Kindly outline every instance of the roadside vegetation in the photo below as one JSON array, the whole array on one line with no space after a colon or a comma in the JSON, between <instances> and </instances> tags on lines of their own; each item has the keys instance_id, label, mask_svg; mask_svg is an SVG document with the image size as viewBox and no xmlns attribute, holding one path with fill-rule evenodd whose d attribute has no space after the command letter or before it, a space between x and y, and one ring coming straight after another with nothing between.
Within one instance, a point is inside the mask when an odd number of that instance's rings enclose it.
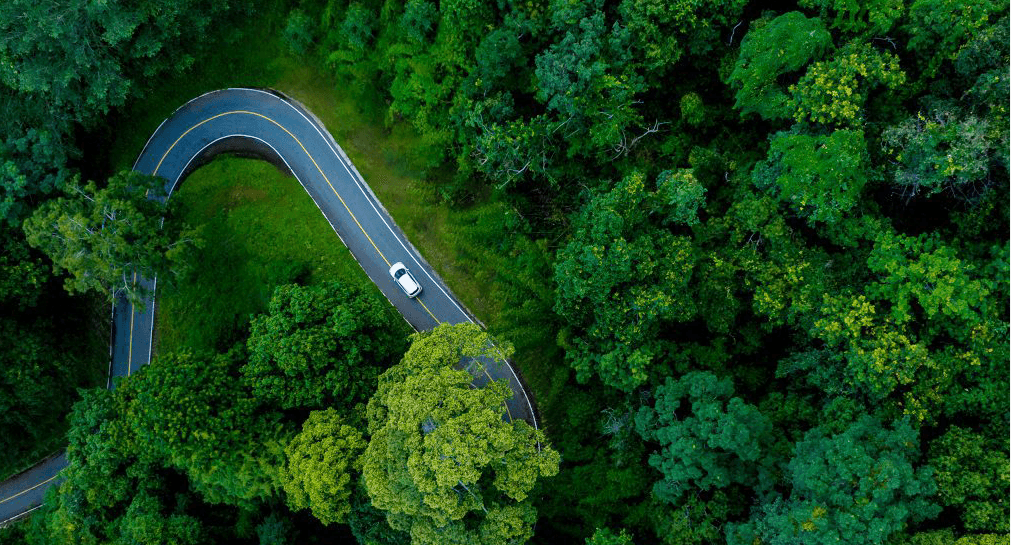
<instances>
[{"instance_id":1,"label":"roadside vegetation","mask_svg":"<svg viewBox=\"0 0 1011 545\"><path fill-rule=\"evenodd\" d=\"M772 8L752 2L540 1L319 0L175 3L171 10L66 0L80 25L55 33L65 14L18 0L0 6L0 99L16 107L0 123L0 280L1 349L5 369L3 427L60 421L69 408L67 479L28 522L0 532L0 543L412 543L745 544L990 545L1009 541L1009 268L1008 5L996 2L802 0ZM102 346L100 326L64 326L63 307L99 313L116 287L97 273L115 271L124 250L83 234L76 253L40 237L84 207L73 188L114 189L152 129L176 107L200 93L227 86L270 86L290 94L319 115L414 244L504 346L509 345L542 413L542 430L501 420L501 386L474 389L453 364L478 355L487 335L475 328L442 328L415 337L368 282L296 183L264 164L224 159L201 170L185 184L163 238L195 229L199 256L172 261L158 244L144 244L153 268L193 276L160 299L158 359L114 390L74 388L95 382L95 358L79 346ZM55 436L7 434L10 467ZM130 197L112 195L130 211Z\"/></svg>"}]
</instances>

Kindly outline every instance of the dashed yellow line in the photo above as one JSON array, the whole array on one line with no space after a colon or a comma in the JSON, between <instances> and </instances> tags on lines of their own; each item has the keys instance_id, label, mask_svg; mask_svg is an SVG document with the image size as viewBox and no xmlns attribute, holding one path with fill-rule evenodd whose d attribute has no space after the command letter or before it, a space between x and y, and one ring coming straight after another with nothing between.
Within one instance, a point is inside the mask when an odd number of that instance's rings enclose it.
<instances>
[{"instance_id":1,"label":"dashed yellow line","mask_svg":"<svg viewBox=\"0 0 1011 545\"><path fill-rule=\"evenodd\" d=\"M223 116L235 114L243 114L256 116L266 120L275 125L291 137L302 149L324 179L349 214L369 241L372 246L384 261L388 267L392 264L381 251L369 235L321 168L299 139L285 127L276 121L264 115L254 112L242 110L236 110L217 114L198 123L188 129L181 135L176 140L166 151L158 163L153 173L155 175L166 157L177 144L184 137L190 132L200 126L210 121Z\"/></svg>"},{"instance_id":2,"label":"dashed yellow line","mask_svg":"<svg viewBox=\"0 0 1011 545\"><path fill-rule=\"evenodd\" d=\"M128 348L128 376L132 374L132 344L134 328L134 323L136 311L134 306L131 302L130 313L130 330ZM137 277L137 273L134 272L132 281L134 286L136 285Z\"/></svg>"},{"instance_id":3,"label":"dashed yellow line","mask_svg":"<svg viewBox=\"0 0 1011 545\"><path fill-rule=\"evenodd\" d=\"M441 323L422 301L420 299L416 299L418 302L424 309L437 323Z\"/></svg>"},{"instance_id":4,"label":"dashed yellow line","mask_svg":"<svg viewBox=\"0 0 1011 545\"><path fill-rule=\"evenodd\" d=\"M0 503L4 503L39 487L50 482L58 477L58 474L52 477L31 487L24 490L16 494L10 496L1 500L0 499Z\"/></svg>"}]
</instances>

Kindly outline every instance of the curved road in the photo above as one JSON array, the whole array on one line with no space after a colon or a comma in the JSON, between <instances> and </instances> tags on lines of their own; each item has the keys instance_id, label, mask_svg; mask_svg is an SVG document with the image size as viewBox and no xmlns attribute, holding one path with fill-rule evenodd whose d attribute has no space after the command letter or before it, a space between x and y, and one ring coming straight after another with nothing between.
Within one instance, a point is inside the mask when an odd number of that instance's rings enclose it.
<instances>
[{"instance_id":1,"label":"curved road","mask_svg":"<svg viewBox=\"0 0 1011 545\"><path fill-rule=\"evenodd\" d=\"M426 331L441 323L475 322L426 261L408 241L321 122L300 104L278 92L254 89L228 89L204 94L181 107L160 125L147 142L133 169L165 178L168 195L191 172L220 152L237 152L267 159L295 176L368 275L413 328ZM128 376L150 361L157 280L137 279L150 287L152 295L141 310L120 298L113 307L111 354L108 387L114 388L113 377ZM40 506L46 490L59 480L59 472L67 463L61 453L0 484L0 525L24 516ZM523 419L537 427L533 405L513 368L509 364L488 366L475 378L478 385L493 379L507 379L515 395L505 403L508 419ZM400 260L412 271L425 290L415 300L405 296L388 275L390 265Z\"/></svg>"}]
</instances>

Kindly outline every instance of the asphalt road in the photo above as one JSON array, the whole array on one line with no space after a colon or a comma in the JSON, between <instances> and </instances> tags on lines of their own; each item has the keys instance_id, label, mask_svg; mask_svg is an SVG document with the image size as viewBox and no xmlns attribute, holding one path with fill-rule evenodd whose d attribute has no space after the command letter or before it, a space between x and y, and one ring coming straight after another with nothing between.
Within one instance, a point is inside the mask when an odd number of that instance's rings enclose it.
<instances>
[{"instance_id":1,"label":"asphalt road","mask_svg":"<svg viewBox=\"0 0 1011 545\"><path fill-rule=\"evenodd\" d=\"M367 274L414 329L428 330L442 323L476 322L404 235L320 121L297 102L274 91L251 89L228 89L204 94L181 107L160 125L148 141L134 166L135 170L164 177L169 195L190 172L219 153L237 153L265 158L296 177ZM113 307L109 388L115 387L114 377L128 376L150 362L155 304L153 294L141 310L121 299ZM0 484L0 524L19 518L41 504L45 491L59 480L58 472L67 464L63 454L46 460L27 471ZM533 405L511 365L490 363L475 377L478 384L493 380L507 380L515 395L506 403L508 419L522 419L537 427ZM395 285L387 270L395 262L404 262L424 289L418 298L410 299ZM138 279L154 291L158 279Z\"/></svg>"}]
</instances>

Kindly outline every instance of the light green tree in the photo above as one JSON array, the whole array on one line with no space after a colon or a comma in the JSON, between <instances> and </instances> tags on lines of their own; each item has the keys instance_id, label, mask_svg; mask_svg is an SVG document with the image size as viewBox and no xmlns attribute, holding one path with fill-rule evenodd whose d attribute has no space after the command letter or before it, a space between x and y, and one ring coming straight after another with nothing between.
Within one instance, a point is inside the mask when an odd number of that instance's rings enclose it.
<instances>
[{"instance_id":1,"label":"light green tree","mask_svg":"<svg viewBox=\"0 0 1011 545\"><path fill-rule=\"evenodd\" d=\"M521 420L508 420L504 402L514 395L506 383L493 381L475 389L475 378L469 371L454 369L459 364L476 372L509 354L492 345L490 337L473 324L454 325L442 325L430 332L416 334L402 362L381 375L379 388L368 404L370 439L362 459L364 482L374 506L387 512L392 527L410 532L414 544L460 543L501 544L524 541L532 535L532 524L536 517L527 497L538 478L557 474L559 457L547 444L543 433Z\"/></svg>"},{"instance_id":2,"label":"light green tree","mask_svg":"<svg viewBox=\"0 0 1011 545\"><path fill-rule=\"evenodd\" d=\"M987 119L964 113L950 107L917 114L882 132L882 146L894 162L893 183L900 188L907 200L918 196L929 197L946 191L971 202L983 188L991 186L997 182L990 170L999 157L1002 141L992 137L992 129Z\"/></svg>"},{"instance_id":3,"label":"light green tree","mask_svg":"<svg viewBox=\"0 0 1011 545\"><path fill-rule=\"evenodd\" d=\"M346 423L346 418L333 408L322 411L313 411L303 424L301 432L285 447L286 463L283 485L288 505L294 510L310 508L315 517L326 525L346 522L351 509L350 498L361 467L358 458L367 446L360 431Z\"/></svg>"},{"instance_id":4,"label":"light green tree","mask_svg":"<svg viewBox=\"0 0 1011 545\"><path fill-rule=\"evenodd\" d=\"M800 122L807 121L846 127L862 127L865 118L864 108L869 92L877 87L896 89L906 81L905 73L899 68L898 57L888 52L880 52L866 45L850 45L837 50L829 60L813 63L796 84L788 87L792 94L790 105L795 108L794 119Z\"/></svg>"},{"instance_id":5,"label":"light green tree","mask_svg":"<svg viewBox=\"0 0 1011 545\"><path fill-rule=\"evenodd\" d=\"M64 197L44 202L23 225L29 242L52 258L55 272L68 271L65 286L70 293L94 291L113 297L124 294L133 304L141 304L145 294L135 277L153 278L158 274L161 280L169 282L184 274L188 266L189 250L201 243L198 232L174 221L162 221L169 209L164 202L150 197L164 196L163 179L125 170L110 178L106 186L101 188L92 180L83 185L75 181L67 183Z\"/></svg>"},{"instance_id":6,"label":"light green tree","mask_svg":"<svg viewBox=\"0 0 1011 545\"><path fill-rule=\"evenodd\" d=\"M149 459L177 468L188 476L192 485L208 502L247 506L278 495L283 475L285 445L287 432L279 421L278 413L261 410L261 405L238 379L238 368L244 353L234 349L228 353L215 355L184 353L162 355L120 384L118 388L128 400L127 420L140 452Z\"/></svg>"},{"instance_id":7,"label":"light green tree","mask_svg":"<svg viewBox=\"0 0 1011 545\"><path fill-rule=\"evenodd\" d=\"M963 526L967 532L992 532L1006 535L1008 531L1008 510L1007 491L1009 484L1009 472L1005 447L983 435L958 426L953 426L930 445L929 463L934 468L941 505L953 507L959 514Z\"/></svg>"}]
</instances>

